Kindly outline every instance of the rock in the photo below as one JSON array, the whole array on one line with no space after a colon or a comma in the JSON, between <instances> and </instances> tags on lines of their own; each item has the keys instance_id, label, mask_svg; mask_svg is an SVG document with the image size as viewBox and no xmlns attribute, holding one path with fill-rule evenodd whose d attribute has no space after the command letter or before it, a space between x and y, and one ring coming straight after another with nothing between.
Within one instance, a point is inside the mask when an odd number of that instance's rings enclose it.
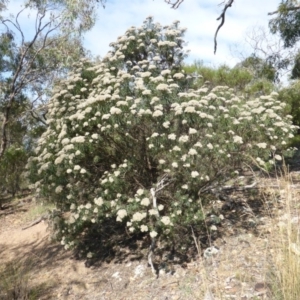
<instances>
[{"instance_id":1,"label":"rock","mask_svg":"<svg viewBox=\"0 0 300 300\"><path fill-rule=\"evenodd\" d=\"M219 253L219 249L214 246L212 246L210 247L206 249L205 248L204 255L203 253L204 258L208 258L214 256L215 256Z\"/></svg>"}]
</instances>

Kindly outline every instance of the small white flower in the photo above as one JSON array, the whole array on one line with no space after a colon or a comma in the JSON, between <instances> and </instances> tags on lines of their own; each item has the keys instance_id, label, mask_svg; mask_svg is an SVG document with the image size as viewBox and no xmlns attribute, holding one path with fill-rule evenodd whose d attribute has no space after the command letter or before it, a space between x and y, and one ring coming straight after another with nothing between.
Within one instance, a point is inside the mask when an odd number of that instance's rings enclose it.
<instances>
[{"instance_id":1,"label":"small white flower","mask_svg":"<svg viewBox=\"0 0 300 300\"><path fill-rule=\"evenodd\" d=\"M103 201L102 197L98 197L100 198L95 198L94 201L95 204L99 206L103 205Z\"/></svg>"},{"instance_id":2,"label":"small white flower","mask_svg":"<svg viewBox=\"0 0 300 300\"><path fill-rule=\"evenodd\" d=\"M163 123L163 127L168 128L169 128L170 124L170 123L171 122L167 121Z\"/></svg>"},{"instance_id":3,"label":"small white flower","mask_svg":"<svg viewBox=\"0 0 300 300\"><path fill-rule=\"evenodd\" d=\"M281 159L283 158L279 155L275 155L274 158L279 161L283 160Z\"/></svg>"},{"instance_id":4,"label":"small white flower","mask_svg":"<svg viewBox=\"0 0 300 300\"><path fill-rule=\"evenodd\" d=\"M55 190L55 194L56 192L57 194L62 192L63 188L62 186L57 186Z\"/></svg>"},{"instance_id":5,"label":"small white flower","mask_svg":"<svg viewBox=\"0 0 300 300\"><path fill-rule=\"evenodd\" d=\"M87 172L83 167L80 171L81 174L85 174Z\"/></svg>"},{"instance_id":6,"label":"small white flower","mask_svg":"<svg viewBox=\"0 0 300 300\"><path fill-rule=\"evenodd\" d=\"M178 168L178 163L177 162L173 162L172 165L173 168Z\"/></svg>"},{"instance_id":7,"label":"small white flower","mask_svg":"<svg viewBox=\"0 0 300 300\"><path fill-rule=\"evenodd\" d=\"M181 73L175 73L173 76L173 78L180 79L184 77L185 77L185 75Z\"/></svg>"},{"instance_id":8,"label":"small white flower","mask_svg":"<svg viewBox=\"0 0 300 300\"><path fill-rule=\"evenodd\" d=\"M85 139L85 137L83 136L77 136L79 137L75 137L71 139L71 142L74 143L84 143Z\"/></svg>"},{"instance_id":9,"label":"small white flower","mask_svg":"<svg viewBox=\"0 0 300 300\"><path fill-rule=\"evenodd\" d=\"M166 225L169 225L171 222L170 217L166 216L164 216L161 218L161 222Z\"/></svg>"},{"instance_id":10,"label":"small white flower","mask_svg":"<svg viewBox=\"0 0 300 300\"><path fill-rule=\"evenodd\" d=\"M165 164L167 162L165 160L161 159L159 160L159 164Z\"/></svg>"},{"instance_id":11,"label":"small white flower","mask_svg":"<svg viewBox=\"0 0 300 300\"><path fill-rule=\"evenodd\" d=\"M160 110L155 110L153 114L151 115L154 117L158 117L163 115L163 112Z\"/></svg>"},{"instance_id":12,"label":"small white flower","mask_svg":"<svg viewBox=\"0 0 300 300\"><path fill-rule=\"evenodd\" d=\"M166 84L160 83L162 84L159 84L156 88L156 89L161 91L168 90L168 85Z\"/></svg>"},{"instance_id":13,"label":"small white flower","mask_svg":"<svg viewBox=\"0 0 300 300\"><path fill-rule=\"evenodd\" d=\"M190 155L194 155L198 154L196 150L192 148L191 148L188 153Z\"/></svg>"},{"instance_id":14,"label":"small white flower","mask_svg":"<svg viewBox=\"0 0 300 300\"><path fill-rule=\"evenodd\" d=\"M185 143L186 142L190 139L189 138L187 135L184 135L179 137L179 142Z\"/></svg>"},{"instance_id":15,"label":"small white flower","mask_svg":"<svg viewBox=\"0 0 300 300\"><path fill-rule=\"evenodd\" d=\"M143 213L138 212L134 213L132 217L132 221L134 221L138 222L145 218L146 217L146 213Z\"/></svg>"},{"instance_id":16,"label":"small white flower","mask_svg":"<svg viewBox=\"0 0 300 300\"><path fill-rule=\"evenodd\" d=\"M191 173L191 177L194 178L198 177L200 174L196 171L192 171Z\"/></svg>"},{"instance_id":17,"label":"small white flower","mask_svg":"<svg viewBox=\"0 0 300 300\"><path fill-rule=\"evenodd\" d=\"M150 233L150 237L153 238L154 238L159 234L155 231L151 231Z\"/></svg>"},{"instance_id":18,"label":"small white flower","mask_svg":"<svg viewBox=\"0 0 300 300\"><path fill-rule=\"evenodd\" d=\"M151 203L150 202L149 198L143 198L140 203L141 203L141 205L147 206Z\"/></svg>"},{"instance_id":19,"label":"small white flower","mask_svg":"<svg viewBox=\"0 0 300 300\"><path fill-rule=\"evenodd\" d=\"M150 209L149 211L149 215L158 215L158 210L156 209Z\"/></svg>"},{"instance_id":20,"label":"small white flower","mask_svg":"<svg viewBox=\"0 0 300 300\"><path fill-rule=\"evenodd\" d=\"M161 71L161 75L164 75L162 76L170 74L172 72L168 69Z\"/></svg>"},{"instance_id":21,"label":"small white flower","mask_svg":"<svg viewBox=\"0 0 300 300\"><path fill-rule=\"evenodd\" d=\"M242 138L239 136L234 136L233 139L235 143L237 143L242 144L243 142Z\"/></svg>"},{"instance_id":22,"label":"small white flower","mask_svg":"<svg viewBox=\"0 0 300 300\"><path fill-rule=\"evenodd\" d=\"M193 134L197 133L197 130L193 128L189 128L189 134Z\"/></svg>"},{"instance_id":23,"label":"small white flower","mask_svg":"<svg viewBox=\"0 0 300 300\"><path fill-rule=\"evenodd\" d=\"M217 231L217 227L214 225L213 224L210 228L211 231Z\"/></svg>"},{"instance_id":24,"label":"small white flower","mask_svg":"<svg viewBox=\"0 0 300 300\"><path fill-rule=\"evenodd\" d=\"M260 165L264 165L265 164L263 160L261 158L257 157L256 160Z\"/></svg>"},{"instance_id":25,"label":"small white flower","mask_svg":"<svg viewBox=\"0 0 300 300\"><path fill-rule=\"evenodd\" d=\"M140 196L144 194L144 189L138 189L136 193L139 197Z\"/></svg>"},{"instance_id":26,"label":"small white flower","mask_svg":"<svg viewBox=\"0 0 300 300\"><path fill-rule=\"evenodd\" d=\"M114 107L113 106L110 110L110 112L112 115L115 114L121 114L122 112L122 110L118 108Z\"/></svg>"},{"instance_id":27,"label":"small white flower","mask_svg":"<svg viewBox=\"0 0 300 300\"><path fill-rule=\"evenodd\" d=\"M164 205L160 204L159 206L158 204L158 210L161 211L164 209Z\"/></svg>"},{"instance_id":28,"label":"small white flower","mask_svg":"<svg viewBox=\"0 0 300 300\"><path fill-rule=\"evenodd\" d=\"M141 228L141 232L147 232L148 230L148 226L144 225L141 225L140 230Z\"/></svg>"},{"instance_id":29,"label":"small white flower","mask_svg":"<svg viewBox=\"0 0 300 300\"><path fill-rule=\"evenodd\" d=\"M267 144L265 143L259 143L256 145L260 148L265 149L267 146Z\"/></svg>"},{"instance_id":30,"label":"small white flower","mask_svg":"<svg viewBox=\"0 0 300 300\"><path fill-rule=\"evenodd\" d=\"M176 135L174 134L169 134L168 137L168 139L173 140L177 139L176 138Z\"/></svg>"},{"instance_id":31,"label":"small white flower","mask_svg":"<svg viewBox=\"0 0 300 300\"><path fill-rule=\"evenodd\" d=\"M195 107L191 106L189 106L185 108L184 111L184 112L191 113L195 113L196 112Z\"/></svg>"},{"instance_id":32,"label":"small white flower","mask_svg":"<svg viewBox=\"0 0 300 300\"><path fill-rule=\"evenodd\" d=\"M117 213L117 218L116 220L120 222L121 222L124 217L127 216L127 211L124 209L120 209Z\"/></svg>"}]
</instances>

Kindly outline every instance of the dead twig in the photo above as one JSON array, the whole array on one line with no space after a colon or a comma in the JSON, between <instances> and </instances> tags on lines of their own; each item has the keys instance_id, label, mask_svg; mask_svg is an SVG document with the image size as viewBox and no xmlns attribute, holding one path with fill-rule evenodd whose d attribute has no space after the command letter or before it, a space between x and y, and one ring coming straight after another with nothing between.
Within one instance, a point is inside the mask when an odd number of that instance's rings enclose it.
<instances>
[{"instance_id":1,"label":"dead twig","mask_svg":"<svg viewBox=\"0 0 300 300\"><path fill-rule=\"evenodd\" d=\"M173 2L170 0L165 0L165 2L170 5L171 5L171 8L176 9L179 7L182 2L184 2L184 0L177 0Z\"/></svg>"},{"instance_id":2,"label":"dead twig","mask_svg":"<svg viewBox=\"0 0 300 300\"><path fill-rule=\"evenodd\" d=\"M234 1L235 0L229 0L225 6L221 14L217 19L218 20L222 19L221 20L221 22L217 29L215 33L214 40L214 54L216 54L217 46L217 36L218 32L223 25L224 25L225 21L225 15L228 8L231 7Z\"/></svg>"},{"instance_id":3,"label":"dead twig","mask_svg":"<svg viewBox=\"0 0 300 300\"><path fill-rule=\"evenodd\" d=\"M49 214L47 214L49 213L45 214L39 217L28 225L24 227L22 227L22 230L24 230L34 226L38 224L42 221L47 219Z\"/></svg>"}]
</instances>

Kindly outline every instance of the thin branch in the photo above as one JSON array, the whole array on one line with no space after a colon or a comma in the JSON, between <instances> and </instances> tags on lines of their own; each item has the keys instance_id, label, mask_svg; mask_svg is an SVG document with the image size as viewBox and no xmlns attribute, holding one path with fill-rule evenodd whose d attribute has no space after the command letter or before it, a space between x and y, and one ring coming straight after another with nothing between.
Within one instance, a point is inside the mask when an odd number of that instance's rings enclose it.
<instances>
[{"instance_id":1,"label":"thin branch","mask_svg":"<svg viewBox=\"0 0 300 300\"><path fill-rule=\"evenodd\" d=\"M22 37L22 45L23 45L25 40L23 32L21 29L21 27L19 23L18 19L20 15L25 9L25 8L21 10L17 15L15 20L16 20L17 27L16 25L16 27L20 33Z\"/></svg>"},{"instance_id":2,"label":"thin branch","mask_svg":"<svg viewBox=\"0 0 300 300\"><path fill-rule=\"evenodd\" d=\"M47 123L39 117L33 114L35 113L31 110L29 112L33 118L37 121L43 123L46 127Z\"/></svg>"},{"instance_id":3,"label":"thin branch","mask_svg":"<svg viewBox=\"0 0 300 300\"><path fill-rule=\"evenodd\" d=\"M224 25L225 21L225 15L228 8L231 7L234 1L235 0L229 0L225 6L222 13L221 14L217 19L218 20L222 19L221 20L221 22L217 29L215 33L214 40L214 54L216 54L217 48L217 36L218 32L223 25Z\"/></svg>"}]
</instances>

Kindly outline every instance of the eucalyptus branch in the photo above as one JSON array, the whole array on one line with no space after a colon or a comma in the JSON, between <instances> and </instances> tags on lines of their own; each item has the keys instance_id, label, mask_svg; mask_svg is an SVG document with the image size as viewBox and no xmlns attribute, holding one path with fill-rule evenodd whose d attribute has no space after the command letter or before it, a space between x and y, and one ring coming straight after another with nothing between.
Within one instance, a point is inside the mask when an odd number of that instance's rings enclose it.
<instances>
[{"instance_id":1,"label":"eucalyptus branch","mask_svg":"<svg viewBox=\"0 0 300 300\"><path fill-rule=\"evenodd\" d=\"M288 12L291 11L300 10L300 5L298 6L297 6L286 8L283 10ZM280 10L275 10L277 11L269 12L268 15L272 15L277 14L283 12Z\"/></svg>"}]
</instances>

